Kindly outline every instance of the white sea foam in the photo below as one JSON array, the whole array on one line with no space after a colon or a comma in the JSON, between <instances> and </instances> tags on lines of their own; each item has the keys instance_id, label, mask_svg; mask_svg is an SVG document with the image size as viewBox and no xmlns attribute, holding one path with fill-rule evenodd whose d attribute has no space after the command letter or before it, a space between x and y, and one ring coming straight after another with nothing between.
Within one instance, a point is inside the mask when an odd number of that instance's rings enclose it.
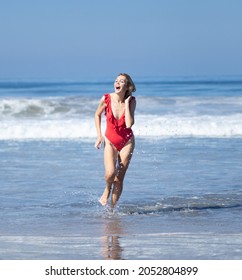
<instances>
[{"instance_id":1,"label":"white sea foam","mask_svg":"<svg viewBox=\"0 0 242 280\"><path fill-rule=\"evenodd\" d=\"M18 140L25 139L71 139L86 138L95 137L95 130L92 120L77 120L73 119L71 120L43 120L37 121L27 120L23 120L19 122L15 121L6 121L0 123L0 139L3 140L20 139Z\"/></svg>"},{"instance_id":2,"label":"white sea foam","mask_svg":"<svg viewBox=\"0 0 242 280\"><path fill-rule=\"evenodd\" d=\"M191 116L168 115L160 116L149 115L143 116L139 116L135 119L138 124L135 130L137 135L144 137L242 137L242 114L235 114L237 115L221 116L211 116L207 115Z\"/></svg>"},{"instance_id":3,"label":"white sea foam","mask_svg":"<svg viewBox=\"0 0 242 280\"><path fill-rule=\"evenodd\" d=\"M134 130L136 136L148 138L163 137L242 137L242 119L241 106L236 102L242 102L241 97L217 98L203 98L199 97L187 98L176 97L168 98L161 98L141 97L138 104L136 112ZM96 137L96 131L94 123L94 113L98 103L98 99L80 96L74 97L38 98L6 98L0 99L0 140L23 139L88 139ZM103 117L102 127L104 132L105 128L105 121Z\"/></svg>"},{"instance_id":4,"label":"white sea foam","mask_svg":"<svg viewBox=\"0 0 242 280\"><path fill-rule=\"evenodd\" d=\"M242 114L235 114L237 115L221 116L196 116L190 117L174 115L155 116L153 115L140 115L136 116L136 122L133 128L135 135L139 137L149 138L162 137L242 137ZM0 121L0 140L21 139L75 139L96 138L96 131L94 123L94 119L90 117L91 118L56 119L52 120L48 119L34 120L28 120L24 119L20 120L19 119ZM105 131L105 124L103 120L102 126Z\"/></svg>"}]
</instances>

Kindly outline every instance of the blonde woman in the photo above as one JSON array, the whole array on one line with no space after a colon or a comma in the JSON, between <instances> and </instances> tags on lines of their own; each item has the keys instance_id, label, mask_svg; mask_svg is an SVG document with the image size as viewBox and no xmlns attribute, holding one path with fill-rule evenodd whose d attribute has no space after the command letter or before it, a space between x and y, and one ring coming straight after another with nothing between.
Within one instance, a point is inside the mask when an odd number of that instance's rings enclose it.
<instances>
[{"instance_id":1,"label":"blonde woman","mask_svg":"<svg viewBox=\"0 0 242 280\"><path fill-rule=\"evenodd\" d=\"M128 74L123 73L119 74L114 83L114 93L105 94L101 99L95 114L95 123L98 137L94 147L100 149L103 139L101 128L101 117L103 112L105 112L106 118L106 128L104 142L104 155L105 177L106 185L102 196L99 201L103 206L107 205L111 192L111 207L113 208L118 201L122 193L124 177L130 163L135 145L135 139L131 128L134 123L134 116L136 105L136 99L131 95L137 89L131 78Z\"/></svg>"}]
</instances>

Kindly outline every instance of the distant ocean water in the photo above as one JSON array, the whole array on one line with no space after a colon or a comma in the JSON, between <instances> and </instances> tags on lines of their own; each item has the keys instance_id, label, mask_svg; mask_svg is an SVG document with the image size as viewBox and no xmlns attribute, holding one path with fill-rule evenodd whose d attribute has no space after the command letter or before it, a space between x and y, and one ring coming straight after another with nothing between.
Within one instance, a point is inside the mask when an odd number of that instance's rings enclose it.
<instances>
[{"instance_id":1,"label":"distant ocean water","mask_svg":"<svg viewBox=\"0 0 242 280\"><path fill-rule=\"evenodd\" d=\"M132 161L125 180L124 191L114 214L99 206L98 199L104 188L103 152L94 149L96 133L94 123L94 113L102 95L113 90L113 81L57 82L23 81L0 81L0 209L0 259L175 259L242 259L242 229L241 225L242 203L242 109L242 79L238 77L187 77L185 78L140 78L135 80L137 88L136 96L137 104L135 123L133 129L136 136L136 147ZM103 118L103 130L106 125Z\"/></svg>"}]
</instances>

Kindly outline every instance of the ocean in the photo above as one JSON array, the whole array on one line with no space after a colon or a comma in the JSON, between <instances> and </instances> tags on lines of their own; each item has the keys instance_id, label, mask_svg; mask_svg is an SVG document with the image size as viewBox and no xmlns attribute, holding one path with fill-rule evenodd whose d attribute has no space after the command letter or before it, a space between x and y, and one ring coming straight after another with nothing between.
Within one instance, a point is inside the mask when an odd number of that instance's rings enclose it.
<instances>
[{"instance_id":1,"label":"ocean","mask_svg":"<svg viewBox=\"0 0 242 280\"><path fill-rule=\"evenodd\" d=\"M111 259L136 260L221 259L230 260L242 258L242 117L242 77L213 77L141 78L133 79L137 87L136 97L137 105L133 130L136 137L136 146L132 160L125 179L123 193L114 212L102 207L98 201L104 189L103 149L95 150L96 132L94 122L94 113L103 94L113 91L113 80L63 81L24 81L0 80L0 89L0 258L11 260L72 259L89 260L107 260ZM105 121L103 116L102 126L105 130Z\"/></svg>"}]
</instances>

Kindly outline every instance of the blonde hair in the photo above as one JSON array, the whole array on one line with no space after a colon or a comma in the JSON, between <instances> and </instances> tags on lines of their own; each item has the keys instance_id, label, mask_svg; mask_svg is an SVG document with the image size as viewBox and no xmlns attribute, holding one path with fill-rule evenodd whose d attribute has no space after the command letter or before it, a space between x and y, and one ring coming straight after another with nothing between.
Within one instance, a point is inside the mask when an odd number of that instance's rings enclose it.
<instances>
[{"instance_id":1,"label":"blonde hair","mask_svg":"<svg viewBox=\"0 0 242 280\"><path fill-rule=\"evenodd\" d=\"M124 76L127 80L127 86L128 88L125 94L125 98L124 96L125 99L132 95L132 93L136 91L136 87L132 79L128 74L124 73L121 73L117 76Z\"/></svg>"}]
</instances>

